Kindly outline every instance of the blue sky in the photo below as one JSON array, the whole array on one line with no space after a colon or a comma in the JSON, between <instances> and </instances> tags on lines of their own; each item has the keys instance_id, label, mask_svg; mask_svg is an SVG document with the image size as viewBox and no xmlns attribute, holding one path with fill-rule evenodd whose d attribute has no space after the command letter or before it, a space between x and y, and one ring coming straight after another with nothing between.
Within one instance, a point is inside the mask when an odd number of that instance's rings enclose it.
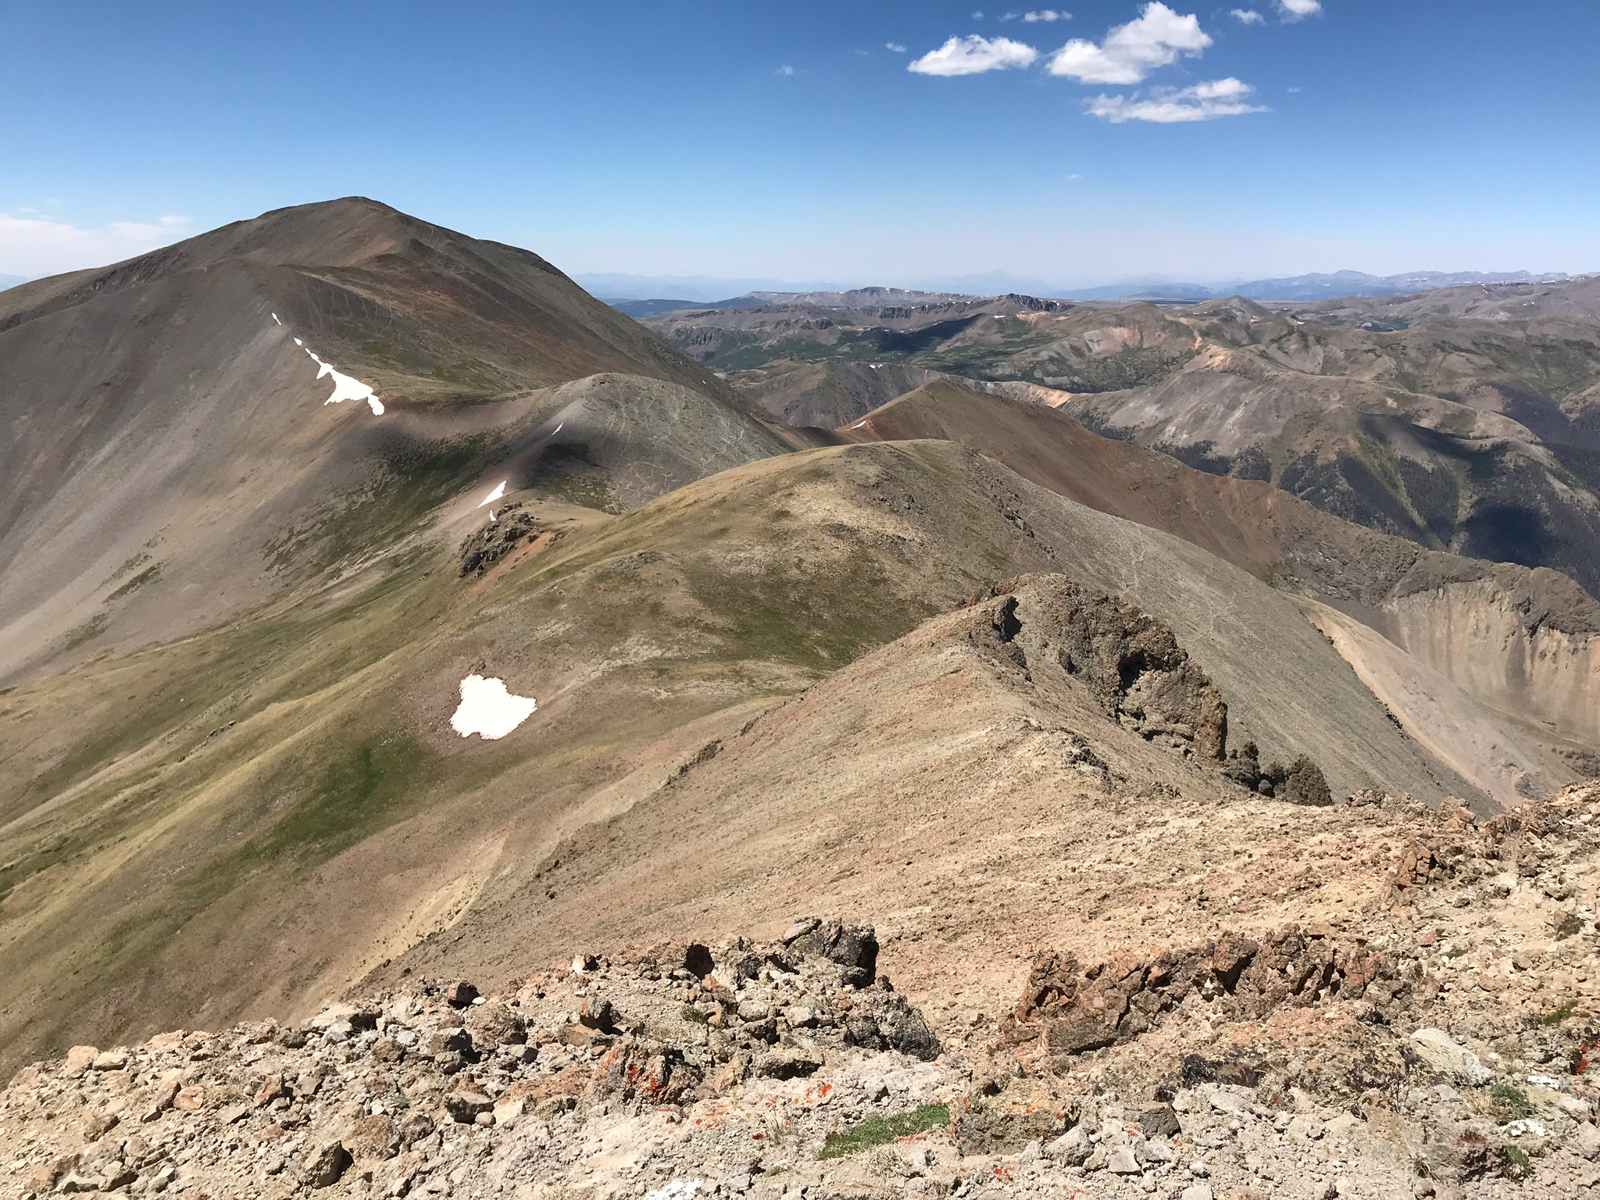
<instances>
[{"instance_id":1,"label":"blue sky","mask_svg":"<svg viewBox=\"0 0 1600 1200\"><path fill-rule=\"evenodd\" d=\"M1206 281L1346 268L1386 273L1415 269L1600 270L1600 5L1593 0L1269 0L1212 6L1096 0L1050 10L939 2L371 3L108 3L0 0L0 274L31 275L107 261L268 208L361 193L462 231L528 246L566 270L904 284L994 270L1078 286L1150 274Z\"/></svg>"}]
</instances>

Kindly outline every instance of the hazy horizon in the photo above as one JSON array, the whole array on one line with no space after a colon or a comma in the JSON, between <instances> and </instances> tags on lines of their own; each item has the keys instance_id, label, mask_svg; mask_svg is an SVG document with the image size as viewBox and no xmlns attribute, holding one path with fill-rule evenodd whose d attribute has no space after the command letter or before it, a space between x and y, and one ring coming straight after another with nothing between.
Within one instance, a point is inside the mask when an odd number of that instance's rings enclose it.
<instances>
[{"instance_id":1,"label":"hazy horizon","mask_svg":"<svg viewBox=\"0 0 1600 1200\"><path fill-rule=\"evenodd\" d=\"M979 10L974 3L894 3L759 10L713 4L480 6L441 24L433 10L400 3L375 24L358 12L290 3L270 11L168 4L153 8L13 6L0 17L8 45L29 47L0 82L10 120L0 132L0 276L36 276L111 262L274 207L361 193L462 232L528 247L569 273L902 283L1000 273L1073 289L1153 276L1206 283L1353 270L1380 276L1420 270L1584 273L1600 267L1600 228L1591 217L1600 166L1574 148L1595 144L1600 106L1587 82L1600 9L1572 1L1519 10L1481 0L1384 5L1372 0L1269 0L1239 8L1101 0L1064 10ZM334 66L343 46L361 48L350 64Z\"/></svg>"}]
</instances>

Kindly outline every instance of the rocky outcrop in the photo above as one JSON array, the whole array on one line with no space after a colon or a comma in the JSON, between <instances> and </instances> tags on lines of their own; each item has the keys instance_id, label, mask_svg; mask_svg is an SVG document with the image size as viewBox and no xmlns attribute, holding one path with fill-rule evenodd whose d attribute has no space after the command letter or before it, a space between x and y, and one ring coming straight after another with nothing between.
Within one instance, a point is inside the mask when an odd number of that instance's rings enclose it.
<instances>
[{"instance_id":1,"label":"rocky outcrop","mask_svg":"<svg viewBox=\"0 0 1600 1200\"><path fill-rule=\"evenodd\" d=\"M1131 954L1085 964L1072 952L1046 952L1036 959L1019 1002L1003 1025L1004 1036L1016 1045L1031 1042L1046 1056L1074 1055L1122 1043L1149 1031L1192 995L1230 1019L1259 1019L1284 1006L1308 1006L1329 998L1361 998L1371 987L1386 1004L1408 995L1412 987L1383 955L1355 942L1337 940L1326 927L1303 930L1291 926L1258 939L1234 933L1188 949L1162 951L1148 957Z\"/></svg>"},{"instance_id":2,"label":"rocky outcrop","mask_svg":"<svg viewBox=\"0 0 1600 1200\"><path fill-rule=\"evenodd\" d=\"M1218 761L1225 757L1228 708L1210 680L1179 645L1172 630L1129 602L1083 587L1061 575L1025 576L1001 585L972 602L991 601L992 641L1008 659L1027 669L1030 655L1041 655L1079 683L1105 715L1140 737ZM1018 641L1025 625L1029 633L1025 643Z\"/></svg>"},{"instance_id":3,"label":"rocky outcrop","mask_svg":"<svg viewBox=\"0 0 1600 1200\"><path fill-rule=\"evenodd\" d=\"M1330 807L1334 802L1331 791L1319 767L1309 757L1301 755L1287 766L1275 763L1262 767L1259 760L1259 751L1254 742L1246 742L1243 746L1229 752L1223 767L1223 775L1248 789L1295 804L1316 807Z\"/></svg>"},{"instance_id":4,"label":"rocky outcrop","mask_svg":"<svg viewBox=\"0 0 1600 1200\"><path fill-rule=\"evenodd\" d=\"M497 512L488 525L468 536L460 546L458 576L464 578L470 575L480 578L496 563L520 546L536 537L540 531L531 513L524 510L519 502L511 502Z\"/></svg>"}]
</instances>

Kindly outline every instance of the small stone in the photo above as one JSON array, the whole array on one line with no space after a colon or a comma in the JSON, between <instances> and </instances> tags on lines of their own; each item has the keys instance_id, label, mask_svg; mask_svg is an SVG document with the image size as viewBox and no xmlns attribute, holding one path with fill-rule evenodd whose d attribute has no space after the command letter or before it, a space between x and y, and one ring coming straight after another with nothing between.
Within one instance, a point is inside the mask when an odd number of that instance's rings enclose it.
<instances>
[{"instance_id":1,"label":"small stone","mask_svg":"<svg viewBox=\"0 0 1600 1200\"><path fill-rule=\"evenodd\" d=\"M254 1095L254 1102L259 1107L263 1107L280 1098L286 1098L290 1094L282 1074L273 1074L266 1077L261 1086Z\"/></svg>"},{"instance_id":2,"label":"small stone","mask_svg":"<svg viewBox=\"0 0 1600 1200\"><path fill-rule=\"evenodd\" d=\"M785 1019L791 1028L812 1028L818 1024L818 1018L814 1009L804 1005L791 1005L784 1010Z\"/></svg>"},{"instance_id":3,"label":"small stone","mask_svg":"<svg viewBox=\"0 0 1600 1200\"><path fill-rule=\"evenodd\" d=\"M82 1126L84 1139L90 1142L98 1140L117 1125L120 1119L117 1114L99 1110L91 1110L84 1118Z\"/></svg>"},{"instance_id":4,"label":"small stone","mask_svg":"<svg viewBox=\"0 0 1600 1200\"><path fill-rule=\"evenodd\" d=\"M1139 1114L1138 1123L1147 1138L1170 1138L1180 1133L1180 1126L1176 1111L1170 1103L1164 1103L1145 1108Z\"/></svg>"},{"instance_id":5,"label":"small stone","mask_svg":"<svg viewBox=\"0 0 1600 1200\"><path fill-rule=\"evenodd\" d=\"M780 1047L762 1055L755 1065L756 1074L761 1077L782 1080L810 1076L823 1066L823 1060L821 1055L803 1047Z\"/></svg>"},{"instance_id":6,"label":"small stone","mask_svg":"<svg viewBox=\"0 0 1600 1200\"><path fill-rule=\"evenodd\" d=\"M1171 1145L1165 1139L1155 1138L1141 1141L1136 1148L1136 1155L1141 1162L1148 1164L1161 1164L1174 1162L1176 1154Z\"/></svg>"},{"instance_id":7,"label":"small stone","mask_svg":"<svg viewBox=\"0 0 1600 1200\"><path fill-rule=\"evenodd\" d=\"M95 1046L80 1045L70 1048L63 1063L63 1074L71 1078L80 1077L92 1067L100 1052Z\"/></svg>"},{"instance_id":8,"label":"small stone","mask_svg":"<svg viewBox=\"0 0 1600 1200\"><path fill-rule=\"evenodd\" d=\"M446 993L446 1002L453 1008L464 1008L470 1006L479 996L479 991L472 983L465 981L458 981L450 986Z\"/></svg>"},{"instance_id":9,"label":"small stone","mask_svg":"<svg viewBox=\"0 0 1600 1200\"><path fill-rule=\"evenodd\" d=\"M1107 1161L1107 1168L1112 1174L1127 1175L1137 1175L1142 1174L1142 1170L1137 1161L1131 1147L1118 1147L1109 1154Z\"/></svg>"},{"instance_id":10,"label":"small stone","mask_svg":"<svg viewBox=\"0 0 1600 1200\"><path fill-rule=\"evenodd\" d=\"M585 1028L606 1032L611 1032L617 1029L620 1015L609 1000L601 996L590 996L585 998L579 1010L579 1021Z\"/></svg>"},{"instance_id":11,"label":"small stone","mask_svg":"<svg viewBox=\"0 0 1600 1200\"><path fill-rule=\"evenodd\" d=\"M303 1179L306 1184L313 1188L325 1188L337 1183L352 1162L351 1156L340 1141L332 1140L315 1145L306 1158Z\"/></svg>"},{"instance_id":12,"label":"small stone","mask_svg":"<svg viewBox=\"0 0 1600 1200\"><path fill-rule=\"evenodd\" d=\"M1180 1200L1213 1200L1213 1193L1211 1188L1207 1183L1200 1182L1186 1186L1180 1194Z\"/></svg>"},{"instance_id":13,"label":"small stone","mask_svg":"<svg viewBox=\"0 0 1600 1200\"><path fill-rule=\"evenodd\" d=\"M180 1112L196 1112L205 1106L206 1092L203 1086L197 1085L187 1085L179 1088L171 1101L171 1107Z\"/></svg>"},{"instance_id":14,"label":"small stone","mask_svg":"<svg viewBox=\"0 0 1600 1200\"><path fill-rule=\"evenodd\" d=\"M99 1071L124 1070L128 1064L128 1051L124 1048L117 1048L102 1052L96 1056L92 1064L92 1070Z\"/></svg>"},{"instance_id":15,"label":"small stone","mask_svg":"<svg viewBox=\"0 0 1600 1200\"><path fill-rule=\"evenodd\" d=\"M1436 1028L1421 1028L1412 1033L1411 1038L1414 1050L1435 1071L1452 1076L1471 1085L1477 1086L1487 1083L1493 1078L1493 1074L1472 1051L1458 1044L1444 1030Z\"/></svg>"},{"instance_id":16,"label":"small stone","mask_svg":"<svg viewBox=\"0 0 1600 1200\"><path fill-rule=\"evenodd\" d=\"M444 1099L444 1106L447 1112L457 1123L472 1124L480 1114L492 1112L494 1101L487 1095L481 1091L462 1089L449 1093Z\"/></svg>"},{"instance_id":17,"label":"small stone","mask_svg":"<svg viewBox=\"0 0 1600 1200\"><path fill-rule=\"evenodd\" d=\"M814 918L803 918L795 921L786 929L780 940L786 945L810 933L819 927L821 923L820 919Z\"/></svg>"},{"instance_id":18,"label":"small stone","mask_svg":"<svg viewBox=\"0 0 1600 1200\"><path fill-rule=\"evenodd\" d=\"M1293 1141L1305 1142L1319 1140L1323 1137L1325 1131L1322 1122L1313 1117L1303 1114L1297 1114L1289 1120L1284 1131L1286 1137Z\"/></svg>"},{"instance_id":19,"label":"small stone","mask_svg":"<svg viewBox=\"0 0 1600 1200\"><path fill-rule=\"evenodd\" d=\"M508 1099L501 1099L494 1104L492 1110L495 1126L510 1126L525 1112L528 1105L528 1097L524 1095L519 1095Z\"/></svg>"},{"instance_id":20,"label":"small stone","mask_svg":"<svg viewBox=\"0 0 1600 1200\"><path fill-rule=\"evenodd\" d=\"M1070 1166L1081 1167L1093 1153L1094 1147L1087 1131L1082 1125L1078 1125L1059 1137L1045 1145L1043 1149L1045 1156L1053 1161Z\"/></svg>"},{"instance_id":21,"label":"small stone","mask_svg":"<svg viewBox=\"0 0 1600 1200\"><path fill-rule=\"evenodd\" d=\"M1324 1127L1326 1133L1336 1138L1352 1138L1365 1129L1366 1124L1363 1120L1352 1113L1346 1112L1329 1120Z\"/></svg>"},{"instance_id":22,"label":"small stone","mask_svg":"<svg viewBox=\"0 0 1600 1200\"><path fill-rule=\"evenodd\" d=\"M164 1112L173 1107L181 1089L181 1080L175 1075L158 1083L147 1095L147 1101L139 1111L139 1119L143 1124L157 1120Z\"/></svg>"},{"instance_id":23,"label":"small stone","mask_svg":"<svg viewBox=\"0 0 1600 1200\"><path fill-rule=\"evenodd\" d=\"M1600 1130L1595 1125L1585 1122L1576 1126L1568 1141L1572 1150L1585 1159L1593 1161L1600 1156Z\"/></svg>"}]
</instances>

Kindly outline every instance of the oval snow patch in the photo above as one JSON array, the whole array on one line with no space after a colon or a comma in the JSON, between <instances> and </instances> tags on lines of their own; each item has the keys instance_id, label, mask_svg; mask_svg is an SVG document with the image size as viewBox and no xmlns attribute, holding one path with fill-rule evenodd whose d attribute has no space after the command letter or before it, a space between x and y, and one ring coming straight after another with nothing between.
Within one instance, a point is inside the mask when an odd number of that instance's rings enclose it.
<instances>
[{"instance_id":1,"label":"oval snow patch","mask_svg":"<svg viewBox=\"0 0 1600 1200\"><path fill-rule=\"evenodd\" d=\"M497 739L505 736L526 720L536 709L536 700L510 694L502 679L471 674L460 682L460 702L451 719L451 726L464 738L476 733L486 739Z\"/></svg>"}]
</instances>

